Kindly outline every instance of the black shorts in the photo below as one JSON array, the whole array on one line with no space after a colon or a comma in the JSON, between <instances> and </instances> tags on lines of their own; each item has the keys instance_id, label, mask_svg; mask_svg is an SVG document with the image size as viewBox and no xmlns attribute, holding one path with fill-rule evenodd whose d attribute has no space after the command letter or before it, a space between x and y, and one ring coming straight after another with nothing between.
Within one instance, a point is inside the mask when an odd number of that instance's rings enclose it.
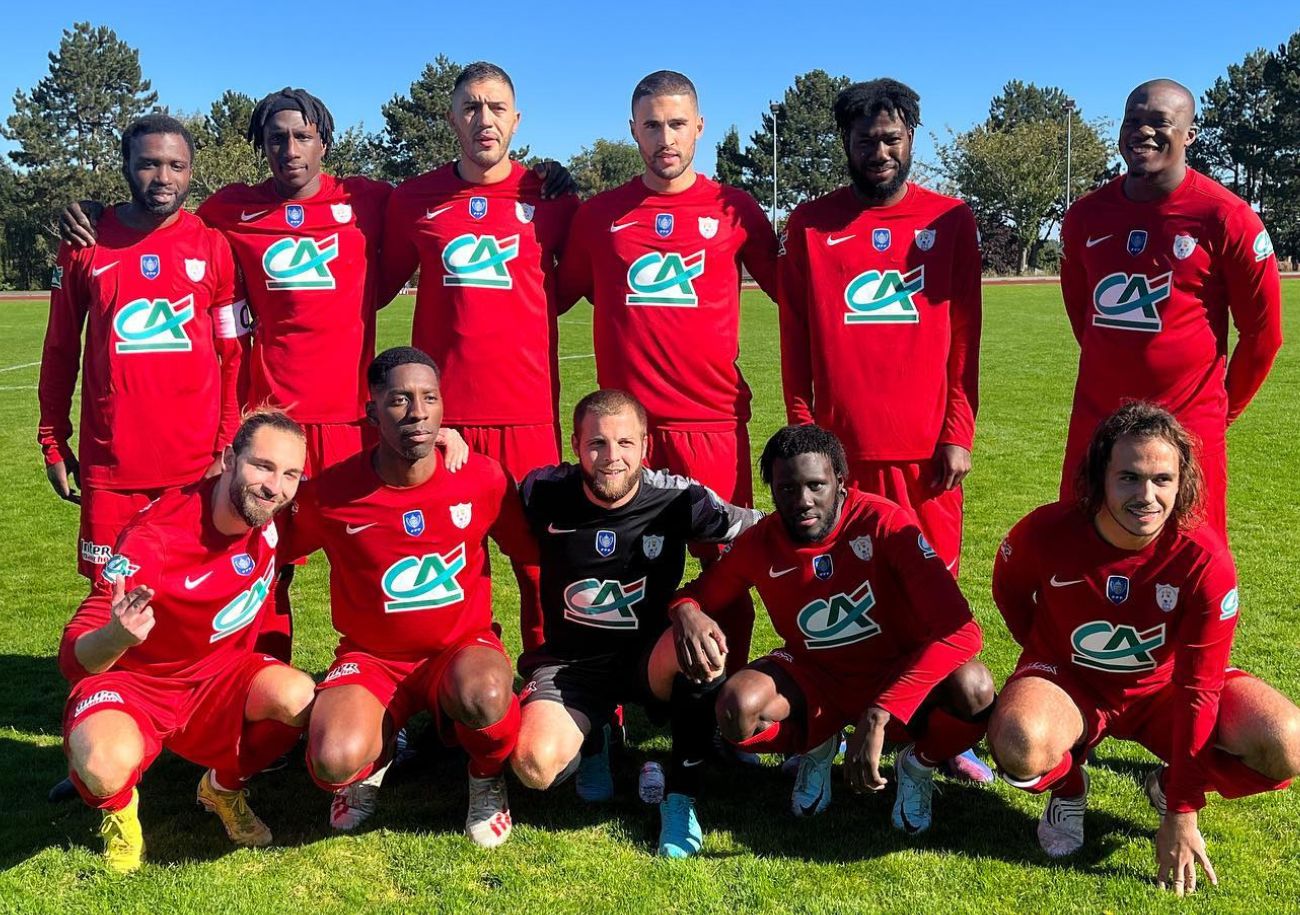
<instances>
[{"instance_id":1,"label":"black shorts","mask_svg":"<svg viewBox=\"0 0 1300 915\"><path fill-rule=\"evenodd\" d=\"M535 651L525 653L519 658L518 666L524 685L520 692L520 705L542 700L557 702L569 710L583 715L596 728L611 719L616 706L635 703L646 707L653 719L665 705L652 694L647 677L652 646L645 648L578 659L565 659L548 654L545 646Z\"/></svg>"}]
</instances>

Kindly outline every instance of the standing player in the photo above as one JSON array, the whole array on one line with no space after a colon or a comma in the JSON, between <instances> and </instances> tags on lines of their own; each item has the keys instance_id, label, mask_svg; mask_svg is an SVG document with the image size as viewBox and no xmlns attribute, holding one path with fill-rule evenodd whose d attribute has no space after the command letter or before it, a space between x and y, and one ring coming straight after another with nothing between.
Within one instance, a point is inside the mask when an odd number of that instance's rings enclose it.
<instances>
[{"instance_id":1,"label":"standing player","mask_svg":"<svg viewBox=\"0 0 1300 915\"><path fill-rule=\"evenodd\" d=\"M920 532L911 511L886 499L846 487L848 461L836 436L816 425L786 426L770 439L759 462L763 480L770 486L778 517L767 517L685 590L672 609L679 620L710 612L751 588L757 589L785 645L731 676L717 700L718 720L724 736L750 752L802 753L791 803L795 816L812 816L825 810L831 797L830 771L845 725L857 725L848 747L845 772L854 791L880 791L887 784L878 769L884 739L913 741L899 753L894 771L899 784L891 818L895 827L914 834L930 828L934 766L973 745L982 737L995 696L990 672L975 658L982 645L981 631L957 585Z\"/></svg>"},{"instance_id":2,"label":"standing player","mask_svg":"<svg viewBox=\"0 0 1300 915\"><path fill-rule=\"evenodd\" d=\"M752 478L747 427L752 395L738 368L741 264L774 299L776 237L757 203L745 192L719 184L695 172L692 164L696 144L704 128L693 83L680 73L662 69L643 78L633 91L631 129L647 170L621 187L595 196L579 209L561 266L560 301L570 303L583 296L593 303L595 353L599 386L626 390L646 406L649 424L649 465L700 481L730 503L752 505ZM729 638L732 669L746 662L753 620L753 607L747 595L719 616ZM707 561L717 549L697 554Z\"/></svg>"},{"instance_id":3,"label":"standing player","mask_svg":"<svg viewBox=\"0 0 1300 915\"><path fill-rule=\"evenodd\" d=\"M385 285L395 290L420 268L412 337L414 346L430 354L446 373L448 410L443 421L457 429L475 452L491 456L517 481L533 469L559 462L558 397L558 339L555 266L579 200L573 193L547 200L540 175L509 158L509 145L520 121L513 84L504 69L479 61L466 67L456 79L447 117L460 142L461 158L399 185L388 208L384 252ZM540 611L535 608L536 584L529 574L516 567L525 607L523 634L525 648L540 645Z\"/></svg>"},{"instance_id":4,"label":"standing player","mask_svg":"<svg viewBox=\"0 0 1300 915\"><path fill-rule=\"evenodd\" d=\"M509 837L511 826L503 769L519 732L519 704L512 692L513 672L493 619L487 537L491 536L512 559L536 563L536 549L523 518L514 484L493 459L474 455L457 474L449 474L434 443L443 413L438 368L426 354L408 346L382 352L369 367L367 417L378 429L380 444L325 471L304 486L282 550L289 560L323 547L330 561L332 618L341 637L335 660L320 686L309 734L308 765L314 781L337 794L330 814L335 828L352 829L373 811L378 784L363 784L392 757L394 733L415 713L428 708L445 740L459 743L469 754L469 809L465 833L479 846L496 847Z\"/></svg>"},{"instance_id":5,"label":"standing player","mask_svg":"<svg viewBox=\"0 0 1300 915\"><path fill-rule=\"evenodd\" d=\"M164 494L126 526L93 589L64 630L59 653L59 667L73 685L64 714L64 744L74 782L86 803L104 812L102 829L109 866L122 872L138 869L144 849L136 784L164 747L207 768L199 784L197 802L219 816L232 842L261 847L273 841L269 828L248 808L243 782L298 741L313 698L312 678L253 648L259 619L275 575L276 526L271 518L294 499L306 451L301 428L281 413L262 412L247 418L224 453L220 476Z\"/></svg>"},{"instance_id":6,"label":"standing player","mask_svg":"<svg viewBox=\"0 0 1300 915\"><path fill-rule=\"evenodd\" d=\"M1243 412L1267 376L1281 343L1280 281L1270 236L1250 206L1214 181L1186 166L1186 148L1195 140L1195 102L1188 89L1163 78L1139 85L1128 97L1118 145L1129 171L1073 204L1063 224L1062 295L1081 352L1061 485L1062 498L1068 498L1096 425L1129 398L1149 400L1168 408L1199 442L1198 459L1204 476L1206 521L1226 540L1227 470L1225 428ZM1228 360L1229 318L1238 330L1238 342Z\"/></svg>"},{"instance_id":7,"label":"standing player","mask_svg":"<svg viewBox=\"0 0 1300 915\"><path fill-rule=\"evenodd\" d=\"M1107 735L1140 743L1164 762L1146 781L1147 796L1162 818L1156 837L1157 879L1181 895L1196 888L1195 862L1217 883L1196 823L1209 789L1231 799L1282 788L1300 769L1300 710L1271 686L1228 664L1240 604L1232 558L1218 531L1197 521L1201 482L1194 441L1170 413L1149 403L1133 402L1110 415L1095 431L1079 474L1077 497L1036 509L1014 527L998 551L993 578L994 599L1023 653L989 724L989 743L1009 783L1033 792L1053 792L1037 830L1041 846L1054 858L1082 848L1088 779L1082 764L1087 752Z\"/></svg>"},{"instance_id":8,"label":"standing player","mask_svg":"<svg viewBox=\"0 0 1300 915\"><path fill-rule=\"evenodd\" d=\"M78 571L92 581L109 558L118 535L134 514L169 489L192 482L214 465L239 424L236 385L239 365L237 276L225 238L182 209L190 184L193 141L182 123L158 113L137 120L125 130L121 143L124 174L133 199L104 213L100 242L93 249L61 245L53 275L50 312L39 381L40 421L38 434L52 487L61 498L81 504ZM79 362L84 363L78 458L71 448L71 409ZM185 417L160 436L157 425L163 416ZM87 326L86 345L82 355L81 334Z\"/></svg>"},{"instance_id":9,"label":"standing player","mask_svg":"<svg viewBox=\"0 0 1300 915\"><path fill-rule=\"evenodd\" d=\"M724 503L710 490L692 480L642 468L648 445L645 410L634 397L614 388L587 394L575 408L572 446L579 462L534 471L520 488L525 510L540 547L545 644L521 657L523 720L512 766L525 785L546 790L576 772L578 795L588 801L608 800L614 793L608 758L608 721L618 703L641 702L655 715L669 714L672 731L672 760L666 799L662 788L643 788L642 798L661 805L660 854L681 858L699 851L702 838L694 807L700 765L708 754L714 733L713 696L720 682L729 643L717 626L699 614L687 623L668 621L667 603L682 577L687 541L728 542L759 517L758 512Z\"/></svg>"}]
</instances>

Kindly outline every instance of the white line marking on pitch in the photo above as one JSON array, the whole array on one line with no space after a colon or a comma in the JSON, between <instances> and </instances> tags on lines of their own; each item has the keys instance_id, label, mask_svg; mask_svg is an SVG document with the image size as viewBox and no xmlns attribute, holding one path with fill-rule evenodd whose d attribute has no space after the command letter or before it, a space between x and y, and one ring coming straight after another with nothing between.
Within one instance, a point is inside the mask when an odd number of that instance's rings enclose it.
<instances>
[{"instance_id":1,"label":"white line marking on pitch","mask_svg":"<svg viewBox=\"0 0 1300 915\"><path fill-rule=\"evenodd\" d=\"M21 386L0 386L0 391L34 390L39 386L35 385L23 385Z\"/></svg>"},{"instance_id":2,"label":"white line marking on pitch","mask_svg":"<svg viewBox=\"0 0 1300 915\"><path fill-rule=\"evenodd\" d=\"M583 354L560 356L559 360L567 360L591 358L595 356L594 352L589 354Z\"/></svg>"},{"instance_id":3,"label":"white line marking on pitch","mask_svg":"<svg viewBox=\"0 0 1300 915\"><path fill-rule=\"evenodd\" d=\"M0 368L0 372L8 372L40 365L40 361L36 361L2 368Z\"/></svg>"}]
</instances>

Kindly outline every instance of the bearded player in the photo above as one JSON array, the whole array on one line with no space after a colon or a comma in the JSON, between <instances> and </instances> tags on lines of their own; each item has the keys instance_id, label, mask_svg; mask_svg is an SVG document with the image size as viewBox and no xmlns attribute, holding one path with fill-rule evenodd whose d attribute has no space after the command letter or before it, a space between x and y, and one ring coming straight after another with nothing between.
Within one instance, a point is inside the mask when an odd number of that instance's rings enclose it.
<instances>
[{"instance_id":1,"label":"bearded player","mask_svg":"<svg viewBox=\"0 0 1300 915\"><path fill-rule=\"evenodd\" d=\"M1089 777L1082 765L1088 750L1107 736L1139 742L1163 761L1146 779L1146 794L1161 817L1156 837L1157 880L1180 894L1195 891L1197 862L1212 883L1218 882L1198 829L1198 814L1210 790L1230 799L1283 788L1300 769L1300 709L1271 687L1229 663L1240 608L1233 559L1217 530L1198 521L1201 481L1193 439L1168 411L1148 403L1130 402L1104 420L1094 433L1078 477L1076 497L1034 510L1013 528L999 550L993 577L994 600L1023 652L989 723L989 743L1006 779L1018 788L1052 794L1038 827L1039 843L1054 858L1082 848Z\"/></svg>"},{"instance_id":2,"label":"bearded player","mask_svg":"<svg viewBox=\"0 0 1300 915\"><path fill-rule=\"evenodd\" d=\"M560 300L568 305L583 296L592 302L598 385L627 391L645 405L649 424L649 465L700 481L730 503L752 505L752 480L748 436L751 393L738 367L741 265L771 298L776 296L776 238L761 209L750 195L697 174L692 159L704 126L694 85L685 75L663 69L644 77L633 90L630 128L646 167L644 173L622 186L593 197L579 209L561 265ZM734 607L726 608L719 619L729 636L733 669L747 660L754 610L747 594ZM717 555L716 548L692 550L706 562Z\"/></svg>"},{"instance_id":3,"label":"bearded player","mask_svg":"<svg viewBox=\"0 0 1300 915\"><path fill-rule=\"evenodd\" d=\"M102 810L107 863L118 872L138 869L145 848L138 816L138 780L164 748L207 768L198 786L198 803L219 816L232 842L247 846L266 846L273 840L269 828L249 809L243 782L294 744L305 726L313 696L312 678L254 649L257 626L276 573L277 528L272 518L293 499L305 461L303 430L282 413L261 412L246 419L223 455L220 476L167 492L127 524L92 591L64 630L59 652L60 669L73 685L64 713L64 744L74 784L87 804Z\"/></svg>"},{"instance_id":4,"label":"bearded player","mask_svg":"<svg viewBox=\"0 0 1300 915\"><path fill-rule=\"evenodd\" d=\"M756 511L727 504L700 483L643 467L649 440L644 407L628 393L610 388L587 395L575 407L572 446L579 463L536 470L521 483L521 498L540 550L545 643L521 657L523 719L512 765L521 782L545 790L576 774L578 796L589 802L609 800L614 793L608 758L609 721L617 703L636 702L671 722L672 756L666 787L642 785L641 799L661 806L660 855L682 858L700 851L702 836L695 809L702 765L711 750L714 731L713 698L721 682L729 642L715 623L700 613L683 624L670 623L666 607L683 574L687 542L727 543L760 517Z\"/></svg>"},{"instance_id":5,"label":"bearded player","mask_svg":"<svg viewBox=\"0 0 1300 915\"><path fill-rule=\"evenodd\" d=\"M777 514L761 521L684 591L669 613L682 622L726 604L751 588L756 588L784 645L729 677L717 700L717 718L724 737L750 752L801 753L791 804L795 816L813 816L825 810L831 799L831 766L846 726L854 725L844 762L849 784L857 792L884 790L887 783L878 766L885 739L908 742L895 761L897 790L891 818L895 827L915 835L930 828L934 769L941 762L973 746L982 737L995 697L991 673L975 658L982 645L982 633L945 563L922 535L910 510L894 502L847 487L847 459L837 437L817 425L786 426L770 439L760 460L762 478L770 487Z\"/></svg>"},{"instance_id":6,"label":"bearded player","mask_svg":"<svg viewBox=\"0 0 1300 915\"><path fill-rule=\"evenodd\" d=\"M331 616L341 638L332 666L319 687L308 740L308 768L317 784L336 793L330 819L335 828L352 829L373 812L378 785L373 776L391 760L395 734L413 714L428 709L446 743L458 743L469 755L469 807L465 834L479 846L495 847L508 839L512 826L502 770L518 735L520 717L511 664L492 618L488 536L513 559L536 563L536 548L523 518L515 486L495 460L474 454L457 474L449 474L435 445L443 411L438 370L431 358L415 348L401 347L382 352L369 367L367 417L377 427L380 444L325 471L304 485L282 549L289 560L323 547L331 565Z\"/></svg>"},{"instance_id":7,"label":"bearded player","mask_svg":"<svg viewBox=\"0 0 1300 915\"><path fill-rule=\"evenodd\" d=\"M238 425L237 382L240 359L237 313L243 309L234 263L226 240L182 208L190 187L193 141L183 124L165 115L149 115L130 124L122 137L122 168L133 199L104 213L100 243L89 249L62 244L54 270L49 318L39 380L40 420L38 434L51 486L61 498L81 505L78 572L93 581L109 558L119 533L136 512L165 492L194 481L217 462ZM72 446L71 408L80 361L82 368L80 432L75 456ZM186 417L159 436L157 424L162 415Z\"/></svg>"},{"instance_id":8,"label":"bearded player","mask_svg":"<svg viewBox=\"0 0 1300 915\"><path fill-rule=\"evenodd\" d=\"M1214 181L1187 167L1186 148L1195 141L1195 102L1189 90L1174 81L1161 79L1141 84L1128 96L1118 142L1128 172L1071 205L1063 224L1062 297L1081 351L1060 494L1067 500L1096 425L1129 398L1152 401L1170 410L1199 443L1198 460L1203 475L1205 520L1226 540L1227 487L1226 428L1241 415L1267 376L1282 341L1278 266L1268 233L1250 206ZM1229 359L1229 320L1239 335Z\"/></svg>"}]
</instances>

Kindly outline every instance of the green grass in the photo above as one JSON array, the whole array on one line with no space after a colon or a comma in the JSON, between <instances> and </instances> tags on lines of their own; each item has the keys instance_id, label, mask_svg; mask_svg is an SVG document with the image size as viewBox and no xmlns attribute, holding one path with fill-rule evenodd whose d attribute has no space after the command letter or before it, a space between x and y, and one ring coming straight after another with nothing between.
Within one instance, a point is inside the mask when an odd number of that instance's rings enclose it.
<instances>
[{"instance_id":1,"label":"green grass","mask_svg":"<svg viewBox=\"0 0 1300 915\"><path fill-rule=\"evenodd\" d=\"M704 854L685 863L656 860L657 816L634 800L635 771L643 755L664 756L665 737L634 716L632 752L616 771L621 800L601 810L581 806L568 785L546 797L512 786L515 835L504 848L485 854L461 838L465 792L462 764L446 758L384 790L373 828L355 836L332 836L326 824L327 800L299 767L255 781L252 803L277 834L275 849L233 851L214 819L192 805L199 770L167 754L151 769L141 794L149 864L129 880L108 875L98 861L97 815L76 802L50 806L44 791L65 772L58 731L65 688L53 659L62 625L85 590L72 568L76 512L49 492L34 443L36 366L44 327L45 303L6 301L0 305L0 471L7 491L0 508L0 788L5 814L0 834L0 911L210 912L447 910L593 912L802 910L813 911L1295 911L1300 903L1300 791L1228 803L1214 798L1201 822L1222 885L1181 904L1152 888L1154 816L1138 786L1149 759L1139 748L1106 741L1094 772L1087 845L1071 864L1049 863L1037 848L1033 829L1042 802L1000 784L984 790L942 783L932 831L908 841L888 826L890 797L858 799L839 787L828 814L806 823L788 815L788 784L774 771L716 774L700 809L707 832ZM1009 525L1055 495L1076 357L1055 286L987 288L982 399L974 472L969 480L962 586L986 631L985 659L1001 683L1017 654L988 596L993 553ZM1300 613L1297 608L1300 514L1295 502L1300 366L1288 348L1253 406L1230 432L1232 483L1230 514L1243 598L1235 661L1300 697ZM760 293L745 294L742 366L756 394L751 433L756 449L782 421L775 309ZM318 675L327 665L335 642L327 618L325 561L313 560L297 581L298 664ZM565 409L594 385L588 310L584 305L561 320ZM512 577L497 575L497 610L512 650L519 648ZM382 313L380 346L408 340L410 304L406 299ZM1285 284L1291 337L1300 329L1300 281ZM773 647L771 627L760 621L754 650ZM160 433L183 417L158 417Z\"/></svg>"}]
</instances>

